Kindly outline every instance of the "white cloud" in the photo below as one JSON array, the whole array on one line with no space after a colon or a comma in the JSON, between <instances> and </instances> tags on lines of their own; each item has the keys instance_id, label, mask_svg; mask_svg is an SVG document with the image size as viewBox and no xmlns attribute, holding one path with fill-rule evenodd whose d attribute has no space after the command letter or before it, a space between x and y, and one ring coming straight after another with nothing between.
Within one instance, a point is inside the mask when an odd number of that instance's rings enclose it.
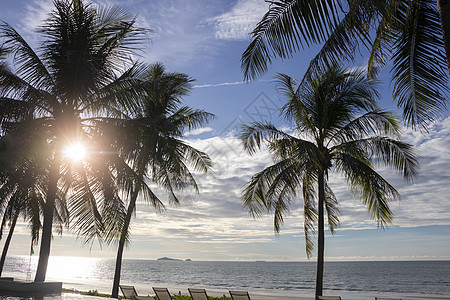
<instances>
[{"instance_id":1,"label":"white cloud","mask_svg":"<svg viewBox=\"0 0 450 300\"><path fill-rule=\"evenodd\" d=\"M216 137L205 139L189 140L193 146L209 154L214 162L214 171L209 175L196 175L201 191L199 195L189 192L182 194L183 205L177 208L169 208L167 215L156 216L164 220L158 235L172 235L185 238L194 236L211 241L234 240L238 244L243 236L252 240L260 238L262 242L273 235L272 215L254 221L242 207L241 202L242 189L251 176L273 162L269 154L264 151L253 157L246 154L238 138L230 134L224 137ZM450 157L447 149L441 145L450 139L448 131L450 123L448 118L433 132L422 137L422 143L418 148L426 148L428 153L434 153L433 157L427 158L422 154L421 158L428 160L424 165L415 183L409 184L401 180L400 176L389 170L380 170L381 174L396 187L403 196L403 201L391 204L396 216L394 224L401 227L410 227L440 225L450 225L450 202L446 200L450 194L450 176L446 170L450 164ZM333 172L330 176L330 183L341 205L342 230L355 230L376 229L376 222L369 217L367 210L360 201L351 196L344 179ZM286 222L282 229L281 234L287 235L291 234L302 235L302 200L300 199L292 205L290 215L286 218ZM146 226L140 217L142 224L140 234L144 234ZM251 229L254 224L258 224L258 230ZM150 219L156 218L155 214Z\"/></svg>"},{"instance_id":2,"label":"white cloud","mask_svg":"<svg viewBox=\"0 0 450 300\"><path fill-rule=\"evenodd\" d=\"M214 25L215 32L215 36L217 39L230 40L243 40L248 39L249 35L256 25L267 11L269 5L267 2L259 0L238 0L236 4L231 9L231 10L220 15L207 19L206 22Z\"/></svg>"},{"instance_id":3,"label":"white cloud","mask_svg":"<svg viewBox=\"0 0 450 300\"><path fill-rule=\"evenodd\" d=\"M49 17L49 15L54 7L53 1L49 0L34 0L26 3L21 12L22 16L18 21L18 27L19 31L25 35L27 42L34 44L38 41L38 36L36 33L36 29L43 25L45 20Z\"/></svg>"},{"instance_id":4,"label":"white cloud","mask_svg":"<svg viewBox=\"0 0 450 300\"><path fill-rule=\"evenodd\" d=\"M213 128L209 127L205 127L196 129L190 131L185 134L185 137L189 136L193 136L198 135L209 132L213 132L214 130Z\"/></svg>"},{"instance_id":5,"label":"white cloud","mask_svg":"<svg viewBox=\"0 0 450 300\"><path fill-rule=\"evenodd\" d=\"M228 82L213 84L212 84L194 85L193 88L200 88L217 87L222 86L239 85L244 83L246 83L242 81L238 81L236 82Z\"/></svg>"}]
</instances>

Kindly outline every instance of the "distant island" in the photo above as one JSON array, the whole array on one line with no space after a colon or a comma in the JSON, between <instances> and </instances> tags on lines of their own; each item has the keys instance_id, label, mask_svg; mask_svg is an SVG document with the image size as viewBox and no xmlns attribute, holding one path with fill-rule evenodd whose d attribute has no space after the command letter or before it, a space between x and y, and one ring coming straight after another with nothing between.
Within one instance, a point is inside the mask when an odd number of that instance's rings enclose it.
<instances>
[{"instance_id":1,"label":"distant island","mask_svg":"<svg viewBox=\"0 0 450 300\"><path fill-rule=\"evenodd\" d=\"M163 257L161 258L156 259L159 261L181 261L180 259L176 259L165 257Z\"/></svg>"},{"instance_id":2,"label":"distant island","mask_svg":"<svg viewBox=\"0 0 450 300\"><path fill-rule=\"evenodd\" d=\"M161 258L156 259L159 261L182 261L184 260L171 258L165 257L163 257ZM191 261L191 259L187 259L184 261Z\"/></svg>"}]
</instances>

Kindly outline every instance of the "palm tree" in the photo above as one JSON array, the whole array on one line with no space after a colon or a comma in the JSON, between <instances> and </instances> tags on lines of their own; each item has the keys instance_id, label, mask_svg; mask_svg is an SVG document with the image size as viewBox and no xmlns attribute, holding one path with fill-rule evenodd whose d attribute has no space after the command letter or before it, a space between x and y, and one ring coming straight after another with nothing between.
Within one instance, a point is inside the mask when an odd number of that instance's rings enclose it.
<instances>
[{"instance_id":1,"label":"palm tree","mask_svg":"<svg viewBox=\"0 0 450 300\"><path fill-rule=\"evenodd\" d=\"M45 188L46 172L35 159L40 159L40 155L24 155L15 151L21 147L16 146L24 141L15 139L15 134L10 134L0 138L0 149L2 157L0 161L0 202L3 208L3 217L0 229L0 239L7 223L10 223L8 235L5 242L0 260L0 273L1 275L7 254L17 221L21 217L30 224L32 244L37 244L42 226L41 220L45 195ZM54 226L57 226L57 232L62 234L63 226L68 224L69 216L63 192L59 190L56 204L55 209ZM46 140L36 138L35 141L35 148L46 148ZM18 159L22 162L17 163ZM36 144L41 143L39 147Z\"/></svg>"},{"instance_id":2,"label":"palm tree","mask_svg":"<svg viewBox=\"0 0 450 300\"><path fill-rule=\"evenodd\" d=\"M296 90L294 79L282 74L278 78L278 87L287 101L282 110L284 118L293 124L293 130L291 134L282 131L267 123L254 123L250 126L243 126L242 139L245 148L251 155L266 144L274 159L275 163L254 175L245 187L243 198L243 206L255 217L265 212L274 213L274 229L278 233L285 214L301 189L304 203L304 226L307 256L312 255L313 243L311 236L315 229L314 225L317 221L318 240L316 296L322 295L324 255L324 217L326 212L329 228L332 233L339 224L339 204L327 180L332 172L343 174L353 193L359 197L379 226L384 227L392 222L393 214L389 206L389 200L401 198L396 189L385 180L373 169L373 163L390 166L403 174L404 178L411 179L416 173L418 164L411 146L407 144L390 137L399 133L398 124L391 114L380 110L376 104L375 98L377 94L372 81L368 82L363 72L349 72L334 65L301 84Z\"/></svg>"},{"instance_id":3,"label":"palm tree","mask_svg":"<svg viewBox=\"0 0 450 300\"><path fill-rule=\"evenodd\" d=\"M419 125L426 127L428 123L436 119L445 108L446 102L445 96L449 90L448 82L450 53L448 5L440 1L439 12L435 0L418 0L406 1L402 0L368 1L357 0L340 2L333 1L280 0L272 3L269 10L251 33L253 39L241 57L241 67L247 80L255 78L267 71L268 65L274 57L291 58L293 53L312 44L323 43L322 48L313 60L305 74L305 78L314 73L316 68L338 62L345 58L352 60L358 52L359 46L366 47L370 52L367 74L371 75L388 61L392 61L393 98L402 109L405 122L412 127Z\"/></svg>"},{"instance_id":4,"label":"palm tree","mask_svg":"<svg viewBox=\"0 0 450 300\"><path fill-rule=\"evenodd\" d=\"M68 195L69 206L81 233L91 236L100 236L106 225L101 217L103 209L112 211L110 206L120 203L114 189L114 170L105 166L115 161L100 151L103 145L93 139L98 133L93 122L120 105L131 105L139 90L131 89L140 75L138 65L131 61L131 54L136 53L147 31L135 26L135 18L122 9L115 7L97 9L81 0L54 0L55 9L39 31L45 38L37 54L15 29L6 23L0 23L0 37L4 39L4 49L12 55L16 69L16 74L3 65L0 68L0 123L6 136L13 135L22 141L14 151L25 157L34 155L41 168L46 171L41 243L35 281L44 282L50 251L54 214L58 201ZM64 156L63 149L67 144L90 141L94 151L77 165ZM36 148L36 139L45 139L45 146ZM16 163L24 161L18 155Z\"/></svg>"},{"instance_id":5,"label":"palm tree","mask_svg":"<svg viewBox=\"0 0 450 300\"><path fill-rule=\"evenodd\" d=\"M0 199L1 203L4 208L2 212L3 216L0 231L0 239L8 222L9 228L8 235L5 241L0 261L0 277L3 270L7 254L9 248L16 224L20 216L29 221L31 232L32 242L36 243L39 237L39 233L42 226L40 221L41 211L41 204L43 202L42 194L40 190L39 178L43 178L36 171L29 168L16 170L16 172L8 172L6 164L1 164L0 185Z\"/></svg>"},{"instance_id":6,"label":"palm tree","mask_svg":"<svg viewBox=\"0 0 450 300\"><path fill-rule=\"evenodd\" d=\"M211 167L211 161L208 155L194 148L181 140L186 129L190 130L205 124L214 116L203 111L192 109L186 106L181 106L181 98L190 92L192 79L181 73L167 73L162 64L155 64L150 66L145 77L146 95L140 102L137 110L130 111L130 118L122 122L126 133L122 138L117 138L124 147L123 151L124 157L136 175L133 179L131 184L124 182L128 204L126 215L119 237L115 273L112 291L112 298L117 297L120 280L122 258L125 244L129 243L131 217L135 213L136 203L139 196L158 211L164 210L164 205L146 184L145 177L167 190L170 201L175 204L180 203L174 191L190 187L198 191L198 187L194 177L188 166L199 172L207 173Z\"/></svg>"}]
</instances>

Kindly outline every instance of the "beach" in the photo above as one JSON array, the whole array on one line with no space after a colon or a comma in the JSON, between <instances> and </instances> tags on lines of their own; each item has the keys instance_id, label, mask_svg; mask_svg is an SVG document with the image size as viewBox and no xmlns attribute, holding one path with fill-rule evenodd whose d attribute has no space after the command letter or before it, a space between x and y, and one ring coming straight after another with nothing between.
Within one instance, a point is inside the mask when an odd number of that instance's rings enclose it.
<instances>
[{"instance_id":1,"label":"beach","mask_svg":"<svg viewBox=\"0 0 450 300\"><path fill-rule=\"evenodd\" d=\"M340 296L344 300L373 300L377 297L388 297L405 300L450 300L450 295L421 294L413 293L390 293L351 291L332 291L326 290L323 295L329 295ZM286 291L273 291L266 293L260 292L249 292L251 300L275 300L279 299L292 300L314 300L313 292L306 293L296 292L289 295ZM75 291L82 291L97 290L99 293L110 294L112 286L108 283L99 281L87 282L80 282L74 281L72 282L63 282L63 289L71 289ZM103 297L90 296L64 292L59 296L49 296L44 298L44 300L61 300L78 299L95 300L106 299ZM151 286L144 284L136 284L135 287L139 295L155 295ZM171 294L176 294L189 295L187 286L166 286ZM224 295L229 297L228 289L206 289L208 296L219 297ZM10 276L14 276L19 279L26 280L18 274L13 274L9 273L4 275ZM19 298L9 297L1 299L15 300ZM54 277L49 280L56 280ZM193 288L203 288L197 286Z\"/></svg>"}]
</instances>

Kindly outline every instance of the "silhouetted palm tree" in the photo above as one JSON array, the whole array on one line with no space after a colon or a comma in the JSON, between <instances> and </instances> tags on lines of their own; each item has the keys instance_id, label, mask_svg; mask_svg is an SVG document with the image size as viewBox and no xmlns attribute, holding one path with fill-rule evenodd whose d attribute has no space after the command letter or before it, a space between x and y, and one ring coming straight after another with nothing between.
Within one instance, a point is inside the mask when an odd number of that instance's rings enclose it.
<instances>
[{"instance_id":1,"label":"silhouetted palm tree","mask_svg":"<svg viewBox=\"0 0 450 300\"><path fill-rule=\"evenodd\" d=\"M9 228L8 235L5 241L0 261L0 276L2 272L7 254L14 231L17 221L21 215L28 222L31 227L31 237L33 242L38 241L41 224L40 220L41 212L41 205L43 201L42 195L40 189L39 178L40 176L28 168L19 170L12 172L8 171L5 164L0 164L0 199L2 208L2 219L0 231L0 237L1 239L6 226L9 222Z\"/></svg>"},{"instance_id":2,"label":"silhouetted palm tree","mask_svg":"<svg viewBox=\"0 0 450 300\"><path fill-rule=\"evenodd\" d=\"M146 183L145 179L148 178L166 190L172 203L179 204L175 191L189 187L191 187L198 191L197 183L189 167L198 172L207 173L211 166L211 161L207 154L192 147L182 140L185 131L193 129L206 124L214 116L208 113L181 105L181 98L190 92L192 80L186 75L181 73L167 73L162 64L155 64L150 66L145 77L146 95L140 100L137 111L131 109L129 119L122 123L125 130L119 132L126 134L121 138L117 138L124 147L123 152L126 160L137 176L133 178L132 183L125 186L128 205L125 219L119 236L115 273L112 292L112 297L117 297L119 288L122 258L125 244L129 241L131 216L135 213L136 203L139 196L158 211L165 208L163 204Z\"/></svg>"},{"instance_id":3,"label":"silhouetted palm tree","mask_svg":"<svg viewBox=\"0 0 450 300\"><path fill-rule=\"evenodd\" d=\"M318 227L318 253L316 287L316 296L322 295L324 252L324 223L325 209L328 220L328 226L332 233L339 224L339 205L328 181L331 172L339 173L344 176L353 193L359 197L379 226L383 227L391 223L393 215L389 205L389 200L401 198L397 190L384 179L373 168L373 163L390 166L402 173L406 179L411 179L416 173L418 164L410 145L389 137L399 133L398 125L392 115L379 109L375 102L376 92L373 83L367 81L363 72L349 72L334 65L328 69L313 76L310 81L304 82L296 89L294 80L286 75L279 75L278 82L280 90L287 101L282 110L284 118L293 124L293 133L284 132L267 123L254 123L250 126L243 126L242 138L245 149L252 155L265 144L271 153L275 163L254 175L245 188L243 200L243 204L253 216L258 216L266 211L274 214L274 228L278 233L286 212L301 190L304 204L304 226L307 255L311 255L313 247L311 236L317 221Z\"/></svg>"},{"instance_id":4,"label":"silhouetted palm tree","mask_svg":"<svg viewBox=\"0 0 450 300\"><path fill-rule=\"evenodd\" d=\"M138 50L146 31L135 26L135 18L122 9L115 7L97 9L93 6L80 0L56 0L54 10L39 31L45 37L38 55L10 25L1 22L0 37L4 39L4 49L12 54L16 68L15 74L2 64L0 68L0 124L5 135L13 135L20 141L15 151L23 156L36 155L42 169L46 170L45 202L43 206L43 224L38 266L35 281L44 281L49 257L56 200L68 195L69 207L80 233L92 237L102 235L106 225L101 216L103 211L113 211L111 207L118 207L121 202L116 193L115 184L115 172L107 165L121 162L104 150L111 149L113 143L99 138L99 132L96 128L95 121L119 110L119 106L130 106L140 90L132 88L141 74L139 65L132 62L130 56ZM64 156L63 149L66 145L85 142L91 152L83 161L76 163ZM45 146L37 148L35 142L37 138L45 140ZM21 162L19 155L17 162Z\"/></svg>"}]
</instances>

